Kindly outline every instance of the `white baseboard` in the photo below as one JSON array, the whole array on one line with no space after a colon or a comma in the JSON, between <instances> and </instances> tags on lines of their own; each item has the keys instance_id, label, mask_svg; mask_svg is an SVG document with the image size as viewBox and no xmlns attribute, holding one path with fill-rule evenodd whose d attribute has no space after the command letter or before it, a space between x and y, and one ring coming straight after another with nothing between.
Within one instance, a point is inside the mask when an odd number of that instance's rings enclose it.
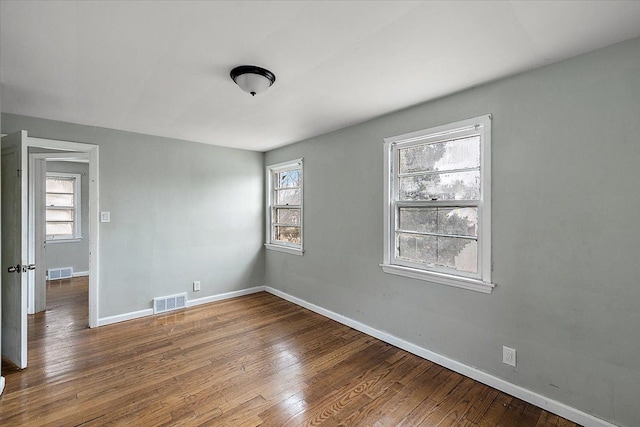
<instances>
[{"instance_id":1,"label":"white baseboard","mask_svg":"<svg viewBox=\"0 0 640 427\"><path fill-rule=\"evenodd\" d=\"M188 300L186 303L186 307L191 307L203 304L214 302L237 297L265 291L265 286L256 286L254 287L225 293L211 296Z\"/></svg>"},{"instance_id":2,"label":"white baseboard","mask_svg":"<svg viewBox=\"0 0 640 427\"><path fill-rule=\"evenodd\" d=\"M153 309L149 308L150 309L141 310L103 318L98 318L98 326L104 326L110 324L131 320L136 319L142 317L153 315Z\"/></svg>"},{"instance_id":3,"label":"white baseboard","mask_svg":"<svg viewBox=\"0 0 640 427\"><path fill-rule=\"evenodd\" d=\"M79 272L74 272L72 276L74 277L78 277L89 276L89 271L81 271Z\"/></svg>"},{"instance_id":4,"label":"white baseboard","mask_svg":"<svg viewBox=\"0 0 640 427\"><path fill-rule=\"evenodd\" d=\"M187 308L199 305L232 298L255 293L265 291L265 286L257 286L255 287L249 288L201 298L189 300L185 303ZM102 326L115 323L136 319L142 317L153 315L153 309L146 309L103 318L98 319L98 326Z\"/></svg>"},{"instance_id":5,"label":"white baseboard","mask_svg":"<svg viewBox=\"0 0 640 427\"><path fill-rule=\"evenodd\" d=\"M5 385L5 378L1 376L0 377L0 396L2 395Z\"/></svg>"},{"instance_id":6,"label":"white baseboard","mask_svg":"<svg viewBox=\"0 0 640 427\"><path fill-rule=\"evenodd\" d=\"M393 335L316 305L266 285L263 289L272 294L369 335L428 360L511 395L567 419L587 427L616 427L615 425L557 401L517 385L511 383L475 368L426 349L397 337Z\"/></svg>"}]
</instances>

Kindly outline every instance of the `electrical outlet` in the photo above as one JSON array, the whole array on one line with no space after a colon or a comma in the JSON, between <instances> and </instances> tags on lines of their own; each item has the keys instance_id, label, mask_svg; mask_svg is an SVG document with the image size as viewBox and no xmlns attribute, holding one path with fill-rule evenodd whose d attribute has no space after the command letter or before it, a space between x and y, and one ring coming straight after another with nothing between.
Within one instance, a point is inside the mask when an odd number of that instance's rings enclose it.
<instances>
[{"instance_id":1,"label":"electrical outlet","mask_svg":"<svg viewBox=\"0 0 640 427\"><path fill-rule=\"evenodd\" d=\"M515 349L504 346L503 347L503 363L514 367L516 366L516 351Z\"/></svg>"},{"instance_id":2,"label":"electrical outlet","mask_svg":"<svg viewBox=\"0 0 640 427\"><path fill-rule=\"evenodd\" d=\"M193 291L200 291L200 285L201 285L200 281L194 281L193 284Z\"/></svg>"}]
</instances>

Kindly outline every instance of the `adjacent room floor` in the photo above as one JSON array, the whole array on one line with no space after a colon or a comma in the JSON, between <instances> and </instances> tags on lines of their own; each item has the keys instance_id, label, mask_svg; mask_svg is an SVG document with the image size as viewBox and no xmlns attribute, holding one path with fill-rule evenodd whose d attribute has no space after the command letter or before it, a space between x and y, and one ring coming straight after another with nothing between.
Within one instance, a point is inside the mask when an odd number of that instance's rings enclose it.
<instances>
[{"instance_id":1,"label":"adjacent room floor","mask_svg":"<svg viewBox=\"0 0 640 427\"><path fill-rule=\"evenodd\" d=\"M167 314L91 329L87 327L87 279L79 278L48 283L48 311L29 317L29 367L22 372L2 363L7 385L0 402L0 423L4 426L102 426L106 425L151 426L296 426L300 425L411 426L577 426L572 423L524 402L267 293L259 293Z\"/></svg>"}]
</instances>

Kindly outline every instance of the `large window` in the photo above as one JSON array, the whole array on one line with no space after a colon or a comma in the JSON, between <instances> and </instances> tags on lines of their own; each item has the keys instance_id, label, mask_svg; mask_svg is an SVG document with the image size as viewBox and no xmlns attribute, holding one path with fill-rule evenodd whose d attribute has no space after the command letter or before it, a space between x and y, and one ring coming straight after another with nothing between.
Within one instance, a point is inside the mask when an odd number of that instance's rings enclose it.
<instances>
[{"instance_id":1,"label":"large window","mask_svg":"<svg viewBox=\"0 0 640 427\"><path fill-rule=\"evenodd\" d=\"M267 227L266 248L272 249L299 255L303 254L303 165L302 158L294 161L267 166Z\"/></svg>"},{"instance_id":2,"label":"large window","mask_svg":"<svg viewBox=\"0 0 640 427\"><path fill-rule=\"evenodd\" d=\"M480 117L385 139L385 250L382 268L386 272L489 293L494 286L491 282L490 156L491 116Z\"/></svg>"},{"instance_id":3,"label":"large window","mask_svg":"<svg viewBox=\"0 0 640 427\"><path fill-rule=\"evenodd\" d=\"M49 172L46 176L46 240L51 241L77 239L81 238L80 219L80 174L58 173Z\"/></svg>"}]
</instances>

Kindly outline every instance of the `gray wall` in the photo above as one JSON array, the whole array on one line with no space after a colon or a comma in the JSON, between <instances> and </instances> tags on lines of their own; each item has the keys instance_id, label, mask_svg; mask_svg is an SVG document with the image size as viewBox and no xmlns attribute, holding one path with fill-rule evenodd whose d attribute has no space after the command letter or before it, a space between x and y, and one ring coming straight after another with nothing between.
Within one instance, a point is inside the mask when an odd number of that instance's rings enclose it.
<instances>
[{"instance_id":1,"label":"gray wall","mask_svg":"<svg viewBox=\"0 0 640 427\"><path fill-rule=\"evenodd\" d=\"M88 228L89 194L89 165L84 163L72 162L47 161L47 172L59 172L81 174L81 214L80 218L81 232L82 239L78 242L48 242L46 249L46 269L65 267L73 267L74 272L88 272L89 268L89 232Z\"/></svg>"},{"instance_id":2,"label":"gray wall","mask_svg":"<svg viewBox=\"0 0 640 427\"><path fill-rule=\"evenodd\" d=\"M266 153L267 164L305 157L305 256L266 251L266 284L288 293L584 411L625 426L640 426L640 228L638 219L640 210L640 61L640 38L457 94L361 124ZM492 132L493 156L493 279L498 284L491 296L383 273L380 267L383 251L383 138L485 114L493 114ZM501 363L503 344L517 349L517 369Z\"/></svg>"},{"instance_id":3,"label":"gray wall","mask_svg":"<svg viewBox=\"0 0 640 427\"><path fill-rule=\"evenodd\" d=\"M30 136L87 143L99 145L100 191L99 210L111 212L111 223L100 223L100 263L99 318L106 317L150 308L153 297L185 292L194 299L264 284L263 226L263 154L159 137L8 114L2 114L2 131L8 134L24 128ZM201 292L192 292L193 280L201 280Z\"/></svg>"}]
</instances>

